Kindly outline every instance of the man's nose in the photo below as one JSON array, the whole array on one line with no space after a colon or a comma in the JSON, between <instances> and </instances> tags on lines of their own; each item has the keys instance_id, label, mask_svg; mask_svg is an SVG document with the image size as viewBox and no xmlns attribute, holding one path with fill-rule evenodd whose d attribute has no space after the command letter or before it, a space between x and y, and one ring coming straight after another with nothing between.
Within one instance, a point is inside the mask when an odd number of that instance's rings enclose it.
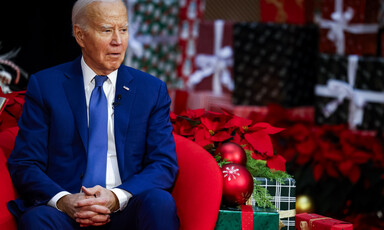
<instances>
[{"instance_id":1,"label":"man's nose","mask_svg":"<svg viewBox=\"0 0 384 230\"><path fill-rule=\"evenodd\" d=\"M115 45L121 45L122 43L122 35L118 33L120 32L117 30L115 30L113 34L112 40L112 44Z\"/></svg>"}]
</instances>

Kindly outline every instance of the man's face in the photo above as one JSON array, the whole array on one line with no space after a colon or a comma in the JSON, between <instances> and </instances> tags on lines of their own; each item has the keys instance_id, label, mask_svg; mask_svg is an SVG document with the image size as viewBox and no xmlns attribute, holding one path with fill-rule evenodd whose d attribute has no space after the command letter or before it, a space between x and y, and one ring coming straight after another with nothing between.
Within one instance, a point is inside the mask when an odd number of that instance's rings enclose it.
<instances>
[{"instance_id":1,"label":"man's face","mask_svg":"<svg viewBox=\"0 0 384 230\"><path fill-rule=\"evenodd\" d=\"M126 9L122 2L104 3L106 2L94 2L87 6L87 15L88 25L86 29L84 30L75 25L74 30L76 39L82 50L83 56L85 61L90 68L94 70L97 75L106 75L119 68L124 59L125 52L128 44L128 19Z\"/></svg>"}]
</instances>

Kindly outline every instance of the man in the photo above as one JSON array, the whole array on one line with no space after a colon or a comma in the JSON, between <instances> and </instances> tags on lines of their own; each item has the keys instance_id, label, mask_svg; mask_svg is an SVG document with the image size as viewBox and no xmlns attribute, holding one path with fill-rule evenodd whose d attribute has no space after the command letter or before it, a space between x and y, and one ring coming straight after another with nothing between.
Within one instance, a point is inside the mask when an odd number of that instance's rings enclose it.
<instances>
[{"instance_id":1,"label":"man","mask_svg":"<svg viewBox=\"0 0 384 230\"><path fill-rule=\"evenodd\" d=\"M74 5L72 15L73 33L82 51L82 56L72 62L63 64L37 73L30 78L22 116L19 122L20 130L15 143L15 147L8 161L9 170L14 183L20 194L20 199L10 202L8 209L18 217L19 229L75 229L99 226L104 229L178 229L179 224L174 201L169 192L174 182L177 171L176 155L169 114L170 101L165 84L156 78L134 69L122 65L128 41L128 20L125 5L119 0L78 0Z\"/></svg>"}]
</instances>

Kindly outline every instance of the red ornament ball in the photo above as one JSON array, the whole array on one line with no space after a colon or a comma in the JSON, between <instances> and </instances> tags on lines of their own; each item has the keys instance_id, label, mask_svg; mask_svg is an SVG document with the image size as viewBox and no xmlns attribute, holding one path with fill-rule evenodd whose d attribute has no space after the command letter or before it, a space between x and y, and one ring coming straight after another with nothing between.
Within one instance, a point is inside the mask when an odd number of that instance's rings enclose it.
<instances>
[{"instance_id":1,"label":"red ornament ball","mask_svg":"<svg viewBox=\"0 0 384 230\"><path fill-rule=\"evenodd\" d=\"M231 161L231 163L241 164L242 165L246 165L246 161L247 159L246 154L243 148L239 145L235 143L229 142L222 144L217 151L223 161L224 160Z\"/></svg>"},{"instance_id":2,"label":"red ornament ball","mask_svg":"<svg viewBox=\"0 0 384 230\"><path fill-rule=\"evenodd\" d=\"M223 174L223 193L222 202L229 206L235 206L245 204L252 194L254 187L253 177L252 176L245 166L238 164L230 163L222 166L221 170Z\"/></svg>"}]
</instances>

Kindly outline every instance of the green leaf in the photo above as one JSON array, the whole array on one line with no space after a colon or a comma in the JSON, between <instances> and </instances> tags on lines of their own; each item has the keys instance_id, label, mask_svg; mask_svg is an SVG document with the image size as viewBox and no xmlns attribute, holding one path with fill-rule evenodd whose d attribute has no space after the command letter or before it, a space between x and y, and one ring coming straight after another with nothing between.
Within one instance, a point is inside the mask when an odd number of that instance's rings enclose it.
<instances>
[{"instance_id":1,"label":"green leaf","mask_svg":"<svg viewBox=\"0 0 384 230\"><path fill-rule=\"evenodd\" d=\"M292 176L285 172L276 170L271 170L271 169L267 167L267 162L263 160L257 160L252 158L253 151L249 150L245 150L247 158L247 162L246 166L248 170L249 170L253 177L262 177L277 181L283 184L284 184L285 179L292 178Z\"/></svg>"},{"instance_id":2,"label":"green leaf","mask_svg":"<svg viewBox=\"0 0 384 230\"><path fill-rule=\"evenodd\" d=\"M222 168L223 165L230 163L232 163L232 161L228 161L224 159L225 160L221 160L221 156L219 155L215 155L214 157L220 168Z\"/></svg>"},{"instance_id":3,"label":"green leaf","mask_svg":"<svg viewBox=\"0 0 384 230\"><path fill-rule=\"evenodd\" d=\"M276 209L274 205L271 201L273 198L269 193L267 189L266 188L261 186L261 182L256 180L254 177L254 186L253 195L255 202L256 206L265 208L266 207L274 209Z\"/></svg>"}]
</instances>

